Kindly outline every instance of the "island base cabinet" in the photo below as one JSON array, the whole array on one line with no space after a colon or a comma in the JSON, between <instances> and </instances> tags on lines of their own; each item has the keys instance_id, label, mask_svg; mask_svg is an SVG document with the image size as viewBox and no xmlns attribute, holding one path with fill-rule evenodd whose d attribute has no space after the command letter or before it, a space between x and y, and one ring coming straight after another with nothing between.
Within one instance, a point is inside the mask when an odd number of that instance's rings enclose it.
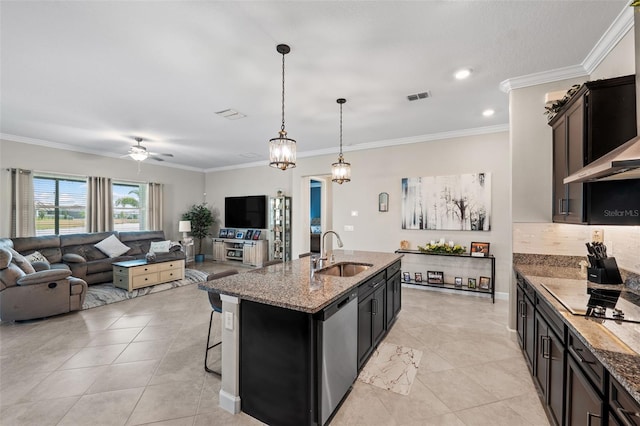
<instances>
[{"instance_id":1,"label":"island base cabinet","mask_svg":"<svg viewBox=\"0 0 640 426\"><path fill-rule=\"evenodd\" d=\"M360 370L375 348L384 336L387 329L385 314L387 290L386 281L386 274L382 272L366 282L360 285L358 291L358 370Z\"/></svg>"},{"instance_id":2,"label":"island base cabinet","mask_svg":"<svg viewBox=\"0 0 640 426\"><path fill-rule=\"evenodd\" d=\"M386 290L386 328L390 329L398 314L401 308L401 283L400 272L398 271L392 275L387 279Z\"/></svg>"},{"instance_id":3,"label":"island base cabinet","mask_svg":"<svg viewBox=\"0 0 640 426\"><path fill-rule=\"evenodd\" d=\"M607 425L603 420L603 402L601 398L595 391L582 371L574 360L572 356L567 356L566 411L566 419L565 424L568 426L596 426Z\"/></svg>"},{"instance_id":4,"label":"island base cabinet","mask_svg":"<svg viewBox=\"0 0 640 426\"><path fill-rule=\"evenodd\" d=\"M269 425L294 426L315 424L317 407L315 403L317 396L314 375L315 368L316 334L311 314L243 300L240 311L240 394L242 411Z\"/></svg>"}]
</instances>

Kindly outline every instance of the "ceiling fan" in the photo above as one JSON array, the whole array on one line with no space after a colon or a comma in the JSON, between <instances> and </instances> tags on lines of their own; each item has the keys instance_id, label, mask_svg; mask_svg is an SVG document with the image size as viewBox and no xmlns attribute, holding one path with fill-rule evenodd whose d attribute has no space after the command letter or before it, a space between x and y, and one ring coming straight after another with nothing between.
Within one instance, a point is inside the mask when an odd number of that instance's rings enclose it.
<instances>
[{"instance_id":1,"label":"ceiling fan","mask_svg":"<svg viewBox=\"0 0 640 426\"><path fill-rule=\"evenodd\" d=\"M137 143L137 145L132 146L129 151L125 156L128 156L137 161L141 162L149 158L153 159L157 161L164 161L163 157L173 157L173 155L168 153L158 153L150 152L140 143L145 139L138 137L134 137L134 139Z\"/></svg>"}]
</instances>

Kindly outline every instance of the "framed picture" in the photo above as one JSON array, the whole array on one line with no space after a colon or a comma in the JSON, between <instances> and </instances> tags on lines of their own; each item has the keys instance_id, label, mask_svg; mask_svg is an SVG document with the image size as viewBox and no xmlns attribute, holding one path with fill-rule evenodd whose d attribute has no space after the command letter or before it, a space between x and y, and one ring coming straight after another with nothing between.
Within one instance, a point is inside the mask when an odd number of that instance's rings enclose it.
<instances>
[{"instance_id":1,"label":"framed picture","mask_svg":"<svg viewBox=\"0 0 640 426\"><path fill-rule=\"evenodd\" d=\"M462 285L462 277L455 277L455 286L457 287L461 287Z\"/></svg>"},{"instance_id":2,"label":"framed picture","mask_svg":"<svg viewBox=\"0 0 640 426\"><path fill-rule=\"evenodd\" d=\"M226 238L234 238L236 233L235 229L227 229L227 233Z\"/></svg>"},{"instance_id":3,"label":"framed picture","mask_svg":"<svg viewBox=\"0 0 640 426\"><path fill-rule=\"evenodd\" d=\"M468 288L473 289L477 288L476 287L476 279L474 278L469 278L468 281Z\"/></svg>"},{"instance_id":4,"label":"framed picture","mask_svg":"<svg viewBox=\"0 0 640 426\"><path fill-rule=\"evenodd\" d=\"M481 276L479 279L479 287L480 289L489 290L491 287L491 279L488 277Z\"/></svg>"},{"instance_id":5,"label":"framed picture","mask_svg":"<svg viewBox=\"0 0 640 426\"><path fill-rule=\"evenodd\" d=\"M246 240L251 240L253 236L253 232L255 231L251 230L247 230L245 237Z\"/></svg>"},{"instance_id":6,"label":"framed picture","mask_svg":"<svg viewBox=\"0 0 640 426\"><path fill-rule=\"evenodd\" d=\"M422 282L422 273L418 272L416 272L415 275L415 282Z\"/></svg>"},{"instance_id":7,"label":"framed picture","mask_svg":"<svg viewBox=\"0 0 640 426\"><path fill-rule=\"evenodd\" d=\"M442 284L444 283L443 276L443 272L441 271L428 271L427 274L427 282L430 284Z\"/></svg>"},{"instance_id":8,"label":"framed picture","mask_svg":"<svg viewBox=\"0 0 640 426\"><path fill-rule=\"evenodd\" d=\"M235 239L243 239L244 237L244 232L242 231L237 231L235 234Z\"/></svg>"},{"instance_id":9,"label":"framed picture","mask_svg":"<svg viewBox=\"0 0 640 426\"><path fill-rule=\"evenodd\" d=\"M470 252L471 256L484 257L490 256L489 255L489 253L490 243L486 242L472 242L470 248Z\"/></svg>"},{"instance_id":10,"label":"framed picture","mask_svg":"<svg viewBox=\"0 0 640 426\"><path fill-rule=\"evenodd\" d=\"M403 272L403 280L406 282L410 282L411 280L411 276L409 272Z\"/></svg>"},{"instance_id":11,"label":"framed picture","mask_svg":"<svg viewBox=\"0 0 640 426\"><path fill-rule=\"evenodd\" d=\"M220 229L219 232L219 238L226 238L227 236L227 229Z\"/></svg>"},{"instance_id":12,"label":"framed picture","mask_svg":"<svg viewBox=\"0 0 640 426\"><path fill-rule=\"evenodd\" d=\"M259 240L260 238L261 230L254 230L253 236L252 239L255 240Z\"/></svg>"}]
</instances>

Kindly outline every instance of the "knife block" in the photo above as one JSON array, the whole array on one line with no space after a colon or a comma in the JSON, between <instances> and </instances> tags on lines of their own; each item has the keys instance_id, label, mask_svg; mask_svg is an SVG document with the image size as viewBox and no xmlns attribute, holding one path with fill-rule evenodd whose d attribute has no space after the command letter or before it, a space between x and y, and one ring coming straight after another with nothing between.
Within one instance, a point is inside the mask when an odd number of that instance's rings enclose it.
<instances>
[{"instance_id":1,"label":"knife block","mask_svg":"<svg viewBox=\"0 0 640 426\"><path fill-rule=\"evenodd\" d=\"M587 268L587 273L588 281L591 282L601 284L621 284L623 283L615 258L611 257L603 259L596 260L597 265Z\"/></svg>"}]
</instances>

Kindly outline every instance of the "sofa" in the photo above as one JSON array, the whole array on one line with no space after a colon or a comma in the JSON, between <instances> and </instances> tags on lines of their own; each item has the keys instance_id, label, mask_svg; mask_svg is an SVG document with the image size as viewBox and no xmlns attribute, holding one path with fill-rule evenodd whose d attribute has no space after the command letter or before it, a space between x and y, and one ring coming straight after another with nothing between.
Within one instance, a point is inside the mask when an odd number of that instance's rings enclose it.
<instances>
[{"instance_id":1,"label":"sofa","mask_svg":"<svg viewBox=\"0 0 640 426\"><path fill-rule=\"evenodd\" d=\"M37 251L46 258L46 262L34 262L33 267L38 270L47 269L65 269L70 270L72 276L83 280L89 285L109 282L113 280L112 263L126 260L143 259L150 250L151 243L158 243L166 240L165 236L163 231L137 231L125 232L111 231L98 233L85 233L49 236L12 238L0 238L0 248L9 247L14 249L23 256L28 256ZM110 236L114 236L130 249L120 256L110 257L94 246ZM172 244L167 252L155 252L156 261L174 260L185 259L185 254L180 245Z\"/></svg>"},{"instance_id":2,"label":"sofa","mask_svg":"<svg viewBox=\"0 0 640 426\"><path fill-rule=\"evenodd\" d=\"M45 269L37 272L30 262L13 249L9 248L0 248L0 321L19 321L46 317L81 310L87 290L87 283L79 278L71 277L71 271L65 268Z\"/></svg>"}]
</instances>

